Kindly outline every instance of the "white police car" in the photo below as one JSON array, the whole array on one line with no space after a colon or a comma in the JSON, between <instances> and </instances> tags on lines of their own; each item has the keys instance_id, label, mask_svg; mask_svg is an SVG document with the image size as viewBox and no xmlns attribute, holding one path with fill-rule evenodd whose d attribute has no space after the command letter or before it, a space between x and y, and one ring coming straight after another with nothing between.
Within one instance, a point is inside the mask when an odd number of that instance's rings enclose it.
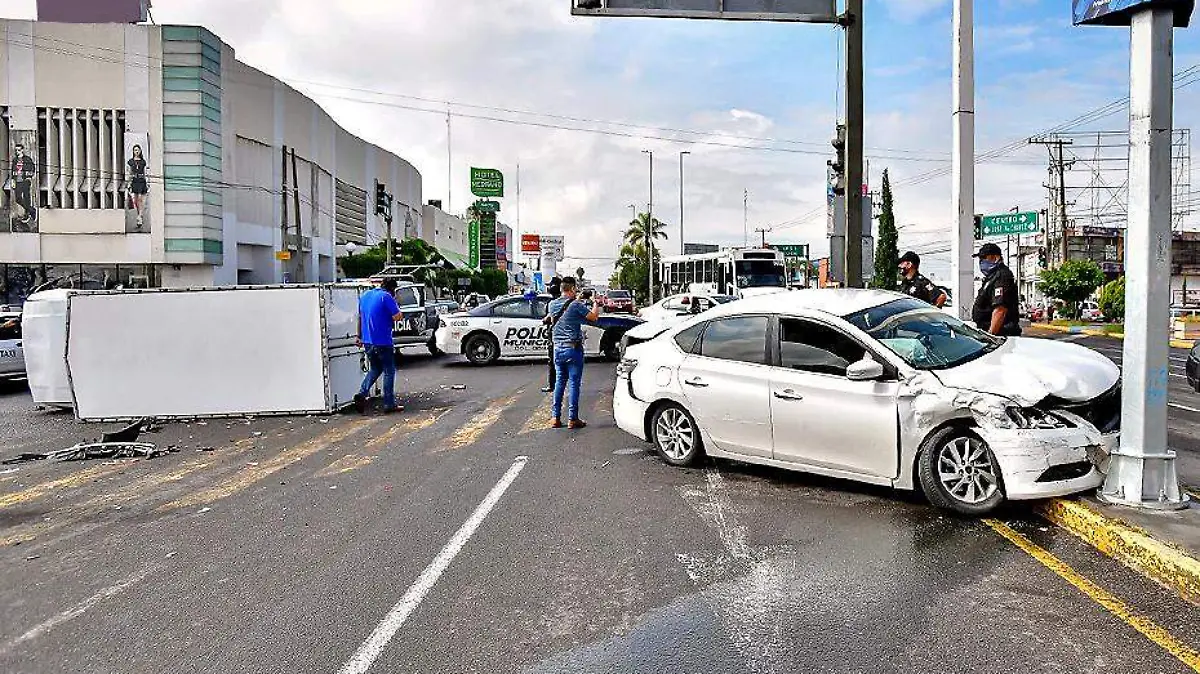
<instances>
[{"instance_id":1,"label":"white police car","mask_svg":"<svg viewBox=\"0 0 1200 674\"><path fill-rule=\"evenodd\" d=\"M548 350L549 328L542 324L552 297L544 295L533 298L519 296L503 298L489 302L469 311L442 316L434 338L439 351L449 354L462 354L474 365L488 365L502 358L545 358ZM621 338L625 332L642 321L634 317L602 315L597 326L584 324L583 331L585 356L601 356L611 360L619 359Z\"/></svg>"}]
</instances>

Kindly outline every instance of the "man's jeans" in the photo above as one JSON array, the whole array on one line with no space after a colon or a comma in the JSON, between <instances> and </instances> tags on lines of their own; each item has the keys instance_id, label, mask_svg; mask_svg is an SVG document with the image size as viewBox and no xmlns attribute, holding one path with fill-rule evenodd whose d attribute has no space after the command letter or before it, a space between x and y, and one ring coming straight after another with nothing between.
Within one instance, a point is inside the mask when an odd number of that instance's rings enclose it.
<instances>
[{"instance_id":1,"label":"man's jeans","mask_svg":"<svg viewBox=\"0 0 1200 674\"><path fill-rule=\"evenodd\" d=\"M370 366L359 393L364 397L369 396L370 390L382 374L383 380L383 405L385 410L390 410L396 407L394 384L396 371L394 346L367 345L363 346Z\"/></svg>"},{"instance_id":2,"label":"man's jeans","mask_svg":"<svg viewBox=\"0 0 1200 674\"><path fill-rule=\"evenodd\" d=\"M579 402L581 385L584 366L584 353L582 347L573 347L555 346L554 361L556 368L556 379L554 391L553 406L554 419L561 419L562 406L565 389L569 386L568 420L579 420Z\"/></svg>"}]
</instances>

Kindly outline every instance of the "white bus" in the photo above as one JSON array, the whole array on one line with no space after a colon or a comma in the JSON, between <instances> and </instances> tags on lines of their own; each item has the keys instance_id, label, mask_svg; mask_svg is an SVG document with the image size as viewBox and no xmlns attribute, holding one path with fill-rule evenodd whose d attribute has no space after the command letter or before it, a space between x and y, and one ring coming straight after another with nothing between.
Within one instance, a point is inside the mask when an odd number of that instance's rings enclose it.
<instances>
[{"instance_id":1,"label":"white bus","mask_svg":"<svg viewBox=\"0 0 1200 674\"><path fill-rule=\"evenodd\" d=\"M779 251L771 249L726 249L719 252L665 257L661 259L661 285L666 295L684 293L703 293L741 297L750 289L765 288L786 289L785 256Z\"/></svg>"}]
</instances>

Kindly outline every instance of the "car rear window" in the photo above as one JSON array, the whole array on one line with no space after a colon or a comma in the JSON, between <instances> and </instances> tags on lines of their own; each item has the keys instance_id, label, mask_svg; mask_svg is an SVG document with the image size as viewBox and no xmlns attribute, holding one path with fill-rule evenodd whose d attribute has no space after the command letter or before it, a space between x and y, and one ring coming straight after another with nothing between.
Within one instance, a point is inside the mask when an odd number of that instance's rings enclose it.
<instances>
[{"instance_id":1,"label":"car rear window","mask_svg":"<svg viewBox=\"0 0 1200 674\"><path fill-rule=\"evenodd\" d=\"M630 295L628 291L610 291L608 295L609 299L629 299Z\"/></svg>"}]
</instances>

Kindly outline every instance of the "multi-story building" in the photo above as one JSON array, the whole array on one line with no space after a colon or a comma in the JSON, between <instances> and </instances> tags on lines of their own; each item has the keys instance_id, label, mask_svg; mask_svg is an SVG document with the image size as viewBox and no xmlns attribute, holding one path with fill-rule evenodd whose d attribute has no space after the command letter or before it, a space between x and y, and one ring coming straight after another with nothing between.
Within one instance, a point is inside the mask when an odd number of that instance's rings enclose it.
<instances>
[{"instance_id":1,"label":"multi-story building","mask_svg":"<svg viewBox=\"0 0 1200 674\"><path fill-rule=\"evenodd\" d=\"M4 194L0 202L0 303L19 302L32 287L54 280L77 287L226 285L334 280L338 244L374 244L384 238L385 223L375 214L372 191L377 180L396 196L393 209L395 237L423 235L422 176L409 162L347 132L311 99L273 77L237 60L234 49L203 27L114 23L82 24L0 20L0 142Z\"/></svg>"}]
</instances>

